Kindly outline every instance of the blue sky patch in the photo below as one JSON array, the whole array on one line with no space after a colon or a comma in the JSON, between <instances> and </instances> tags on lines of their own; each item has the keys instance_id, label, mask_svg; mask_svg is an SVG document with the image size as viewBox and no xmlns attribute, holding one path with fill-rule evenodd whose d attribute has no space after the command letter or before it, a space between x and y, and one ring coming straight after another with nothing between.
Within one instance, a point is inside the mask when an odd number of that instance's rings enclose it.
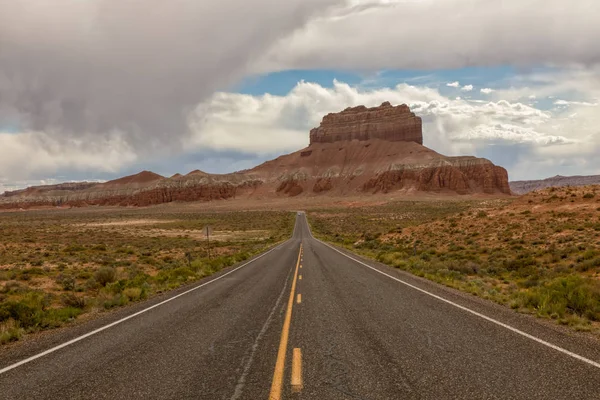
<instances>
[{"instance_id":1,"label":"blue sky patch","mask_svg":"<svg viewBox=\"0 0 600 400\"><path fill-rule=\"evenodd\" d=\"M273 73L248 78L230 89L229 91L252 95L262 95L267 93L280 96L287 95L301 80L316 83L326 88L332 88L334 79L342 82L365 89L375 89L395 86L402 83L406 83L417 86L440 87L441 93L450 92L453 88L447 88L446 83L458 81L463 85L471 84L479 88L487 87L496 88L500 86L508 87L512 77L519 73L524 72L509 66L502 66L498 67L472 67L457 69L446 69L426 71L420 70L389 70L374 72L361 72L322 70L292 70Z\"/></svg>"}]
</instances>

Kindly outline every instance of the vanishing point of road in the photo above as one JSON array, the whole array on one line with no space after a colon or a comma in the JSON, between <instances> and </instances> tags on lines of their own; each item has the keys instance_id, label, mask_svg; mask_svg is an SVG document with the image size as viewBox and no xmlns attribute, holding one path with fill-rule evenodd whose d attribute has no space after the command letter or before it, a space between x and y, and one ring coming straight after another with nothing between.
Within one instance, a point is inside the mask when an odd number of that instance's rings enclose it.
<instances>
[{"instance_id":1,"label":"vanishing point of road","mask_svg":"<svg viewBox=\"0 0 600 400\"><path fill-rule=\"evenodd\" d=\"M299 213L291 239L248 262L224 270L200 282L66 329L45 333L34 339L0 351L0 399L370 399L600 399L600 348L595 341L475 297L449 289L327 245L312 237L304 214Z\"/></svg>"}]
</instances>

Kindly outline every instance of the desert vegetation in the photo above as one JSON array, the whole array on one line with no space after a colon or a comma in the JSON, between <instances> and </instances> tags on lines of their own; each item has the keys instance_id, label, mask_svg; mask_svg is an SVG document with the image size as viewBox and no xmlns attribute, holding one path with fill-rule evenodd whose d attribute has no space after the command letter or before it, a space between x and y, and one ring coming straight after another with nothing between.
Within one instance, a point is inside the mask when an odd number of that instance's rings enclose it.
<instances>
[{"instance_id":1,"label":"desert vegetation","mask_svg":"<svg viewBox=\"0 0 600 400\"><path fill-rule=\"evenodd\" d=\"M316 235L386 264L438 282L511 307L516 310L554 320L575 329L600 333L600 185L574 188L550 188L515 199L464 201L402 201L381 206L355 209L315 210L309 213L309 219Z\"/></svg>"},{"instance_id":2,"label":"desert vegetation","mask_svg":"<svg viewBox=\"0 0 600 400\"><path fill-rule=\"evenodd\" d=\"M183 207L158 208L150 209L98 208L0 213L0 344L16 341L25 334L63 325L83 315L89 316L102 311L134 302L208 276L223 268L245 260L280 241L288 238L293 228L295 214L286 212L257 211L251 212L196 212ZM206 225L214 226L209 259L209 251L202 229Z\"/></svg>"}]
</instances>

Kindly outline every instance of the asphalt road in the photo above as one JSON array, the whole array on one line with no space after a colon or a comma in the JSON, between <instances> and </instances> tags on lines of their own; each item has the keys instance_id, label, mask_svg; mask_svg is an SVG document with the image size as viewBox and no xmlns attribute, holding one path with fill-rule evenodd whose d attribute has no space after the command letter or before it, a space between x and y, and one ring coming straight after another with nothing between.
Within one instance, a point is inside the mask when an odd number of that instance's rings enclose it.
<instances>
[{"instance_id":1,"label":"asphalt road","mask_svg":"<svg viewBox=\"0 0 600 400\"><path fill-rule=\"evenodd\" d=\"M314 239L302 214L290 240L246 265L234 266L202 282L69 329L53 332L18 346L0 350L0 399L425 399L600 399L600 347L596 342L507 309L360 258L335 249Z\"/></svg>"}]
</instances>

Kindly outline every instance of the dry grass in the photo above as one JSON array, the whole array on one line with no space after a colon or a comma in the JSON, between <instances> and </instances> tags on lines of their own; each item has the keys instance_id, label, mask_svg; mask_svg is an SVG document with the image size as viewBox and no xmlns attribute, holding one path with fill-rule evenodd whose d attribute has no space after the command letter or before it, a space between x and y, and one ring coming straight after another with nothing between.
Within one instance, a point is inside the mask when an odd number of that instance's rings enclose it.
<instances>
[{"instance_id":1,"label":"dry grass","mask_svg":"<svg viewBox=\"0 0 600 400\"><path fill-rule=\"evenodd\" d=\"M225 267L244 260L289 236L293 228L294 213L279 211L267 211L205 212L172 206L142 209L98 208L0 213L0 344L17 340L24 334L62 325L82 315L126 304L207 276ZM212 225L214 229L210 259L202 231L204 225Z\"/></svg>"}]
</instances>

